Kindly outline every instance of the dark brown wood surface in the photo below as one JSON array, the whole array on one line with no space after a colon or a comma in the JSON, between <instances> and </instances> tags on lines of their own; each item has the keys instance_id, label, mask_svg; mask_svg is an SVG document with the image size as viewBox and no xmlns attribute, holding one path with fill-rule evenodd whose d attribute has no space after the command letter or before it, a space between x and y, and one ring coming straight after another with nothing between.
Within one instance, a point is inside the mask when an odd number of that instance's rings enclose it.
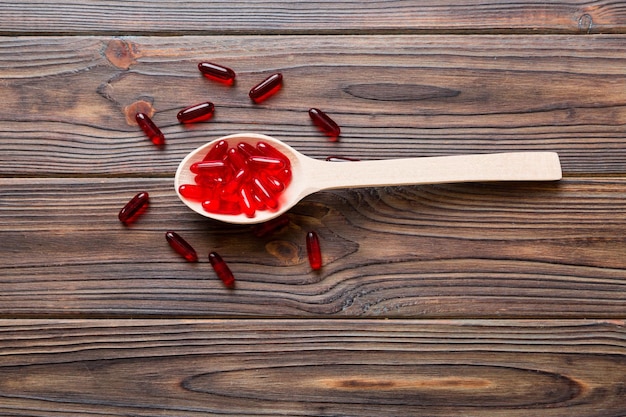
<instances>
[{"instance_id":1,"label":"dark brown wood surface","mask_svg":"<svg viewBox=\"0 0 626 417\"><path fill-rule=\"evenodd\" d=\"M3 1L0 5L1 24L0 31L11 34L36 33L56 34L97 33L157 33L169 36L184 33L206 34L291 33L321 34L377 32L385 33L438 31L447 32L520 33L552 33L556 32L579 33L622 32L626 27L626 11L621 2L604 0L545 1L541 0L519 1L456 1L426 0L420 1L388 0L384 1L368 0L313 1L301 0L210 1L192 0L181 2L173 0L127 0L123 2L100 0L93 0L87 3L80 0L59 1L36 0L25 2L13 2Z\"/></svg>"},{"instance_id":2,"label":"dark brown wood surface","mask_svg":"<svg viewBox=\"0 0 626 417\"><path fill-rule=\"evenodd\" d=\"M626 387L626 4L619 2L475 2L261 1L250 2L102 1L0 1L0 416L206 416L626 416ZM288 228L260 239L247 227L212 222L186 209L173 192L173 175L181 159L194 148L222 135L250 131L272 135L317 159L336 154L365 160L511 151L557 151L565 174L559 182L430 185L326 191L310 196L290 211ZM259 106L246 97L250 87L277 70L286 78L281 93ZM340 142L328 142L311 124L306 111L313 106L324 109L343 127ZM215 118L193 126L180 126L175 115L184 106L208 100L216 104ZM195 65L205 59L235 68L238 81L231 88L202 78ZM151 193L150 207L134 225L124 226L117 219L118 210L141 190ZM157 149L132 121L137 110L148 112L166 134L167 146ZM198 264L187 264L167 246L164 231L176 230L198 249ZM212 272L206 254L215 249L226 259L238 280L235 290L227 290ZM321 272L310 271L303 236L311 229L320 234L324 264Z\"/></svg>"},{"instance_id":3,"label":"dark brown wood surface","mask_svg":"<svg viewBox=\"0 0 626 417\"><path fill-rule=\"evenodd\" d=\"M0 414L7 415L31 415L192 416L219 415L254 416L278 415L293 416L335 416L339 415L380 416L417 415L440 416L617 416L626 414L623 398L626 373L624 321L549 320L543 321L366 320L100 320L1 320L0 330L3 340Z\"/></svg>"}]
</instances>

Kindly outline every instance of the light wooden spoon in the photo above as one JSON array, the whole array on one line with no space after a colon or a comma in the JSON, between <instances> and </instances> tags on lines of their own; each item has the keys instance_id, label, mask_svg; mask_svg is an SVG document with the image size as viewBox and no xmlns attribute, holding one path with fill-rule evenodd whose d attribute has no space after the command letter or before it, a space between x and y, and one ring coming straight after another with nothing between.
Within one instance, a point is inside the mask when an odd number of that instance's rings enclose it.
<instances>
[{"instance_id":1,"label":"light wooden spoon","mask_svg":"<svg viewBox=\"0 0 626 417\"><path fill-rule=\"evenodd\" d=\"M307 157L279 140L265 135L250 133L242 133L219 138L194 150L183 159L175 173L175 189L180 199L190 208L203 216L234 224L251 224L264 222L280 215L291 208L306 196L321 190L344 188L469 182L514 181L550 181L562 179L562 173L558 155L553 152L520 152L432 157L377 160L350 162L327 162ZM279 199L279 208L275 211L257 211L255 216L250 218L243 214L237 215L217 214L208 212L203 209L201 203L187 199L179 193L179 186L183 184L193 184L195 175L189 170L192 164L202 160L215 143L225 139L231 147L241 142L247 142L255 146L260 140L273 146L289 158L292 166L292 180Z\"/></svg>"}]
</instances>

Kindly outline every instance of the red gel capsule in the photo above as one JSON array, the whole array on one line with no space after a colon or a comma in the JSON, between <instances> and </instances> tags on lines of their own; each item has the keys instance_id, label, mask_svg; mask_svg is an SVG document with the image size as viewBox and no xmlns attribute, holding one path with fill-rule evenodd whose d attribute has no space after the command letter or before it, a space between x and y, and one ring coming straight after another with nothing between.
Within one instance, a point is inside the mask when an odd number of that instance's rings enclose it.
<instances>
[{"instance_id":1,"label":"red gel capsule","mask_svg":"<svg viewBox=\"0 0 626 417\"><path fill-rule=\"evenodd\" d=\"M201 205L202 205L203 209L209 212L214 212L214 213L218 212L220 204L220 202L219 198L213 198L203 201Z\"/></svg>"},{"instance_id":2,"label":"red gel capsule","mask_svg":"<svg viewBox=\"0 0 626 417\"><path fill-rule=\"evenodd\" d=\"M137 113L135 116L136 122L153 144L160 146L165 144L165 137L161 131L152 120L149 116L143 113Z\"/></svg>"},{"instance_id":3,"label":"red gel capsule","mask_svg":"<svg viewBox=\"0 0 626 417\"><path fill-rule=\"evenodd\" d=\"M291 167L290 166L290 161L288 157L280 152L280 151L271 145L265 142L258 142L256 146L257 150L263 155L268 156L282 160L285 162L287 168Z\"/></svg>"},{"instance_id":4,"label":"red gel capsule","mask_svg":"<svg viewBox=\"0 0 626 417\"><path fill-rule=\"evenodd\" d=\"M256 148L256 147L246 142L242 142L237 145L237 150L247 159L253 156L259 155L259 151Z\"/></svg>"},{"instance_id":5,"label":"red gel capsule","mask_svg":"<svg viewBox=\"0 0 626 417\"><path fill-rule=\"evenodd\" d=\"M254 169L261 170L271 170L275 171L280 170L285 168L285 162L281 159L276 158L268 156L253 155L248 158L248 162Z\"/></svg>"},{"instance_id":6,"label":"red gel capsule","mask_svg":"<svg viewBox=\"0 0 626 417\"><path fill-rule=\"evenodd\" d=\"M208 256L211 264L218 277L221 279L225 286L229 288L233 288L235 284L235 280L234 276L232 272L226 263L221 257L220 255L215 252L211 252Z\"/></svg>"},{"instance_id":7,"label":"red gel capsule","mask_svg":"<svg viewBox=\"0 0 626 417\"><path fill-rule=\"evenodd\" d=\"M337 141L339 136L341 132L340 128L335 121L330 118L326 113L319 109L315 108L311 108L308 112L311 119L316 126L333 141Z\"/></svg>"},{"instance_id":8,"label":"red gel capsule","mask_svg":"<svg viewBox=\"0 0 626 417\"><path fill-rule=\"evenodd\" d=\"M213 80L221 82L228 85L233 85L236 75L236 74L232 69L216 64L208 62L199 62L198 67L199 71L206 77Z\"/></svg>"},{"instance_id":9,"label":"red gel capsule","mask_svg":"<svg viewBox=\"0 0 626 417\"><path fill-rule=\"evenodd\" d=\"M133 197L119 212L118 217L121 222L125 224L129 224L135 221L138 216L145 210L149 201L149 194L146 192L140 192Z\"/></svg>"},{"instance_id":10,"label":"red gel capsule","mask_svg":"<svg viewBox=\"0 0 626 417\"><path fill-rule=\"evenodd\" d=\"M278 205L274 195L265 185L260 178L254 177L252 181L252 190L253 194L257 196L260 202L264 204L271 209L277 209Z\"/></svg>"},{"instance_id":11,"label":"red gel capsule","mask_svg":"<svg viewBox=\"0 0 626 417\"><path fill-rule=\"evenodd\" d=\"M270 191L276 194L280 193L284 190L285 186L282 182L275 177L274 176L261 173L259 176L263 183L268 189Z\"/></svg>"},{"instance_id":12,"label":"red gel capsule","mask_svg":"<svg viewBox=\"0 0 626 417\"><path fill-rule=\"evenodd\" d=\"M224 185L223 189L224 193L228 194L232 194L237 192L241 187L249 178L249 172L246 168L242 168L235 173L233 177L229 182Z\"/></svg>"},{"instance_id":13,"label":"red gel capsule","mask_svg":"<svg viewBox=\"0 0 626 417\"><path fill-rule=\"evenodd\" d=\"M311 231L306 234L306 245L308 257L310 265L313 270L319 270L322 265L322 261L321 250L318 236L316 232Z\"/></svg>"},{"instance_id":14,"label":"red gel capsule","mask_svg":"<svg viewBox=\"0 0 626 417\"><path fill-rule=\"evenodd\" d=\"M193 163L190 167L190 172L197 174L213 174L218 175L222 173L226 170L226 163L222 160L204 160L199 162Z\"/></svg>"},{"instance_id":15,"label":"red gel capsule","mask_svg":"<svg viewBox=\"0 0 626 417\"><path fill-rule=\"evenodd\" d=\"M246 159L242 153L236 148L230 148L227 153L228 162L232 166L235 172L243 169L247 169L247 163Z\"/></svg>"},{"instance_id":16,"label":"red gel capsule","mask_svg":"<svg viewBox=\"0 0 626 417\"><path fill-rule=\"evenodd\" d=\"M195 185L208 189L212 190L216 188L216 187L220 187L223 183L223 178L219 176L213 176L209 175L199 174L194 177Z\"/></svg>"},{"instance_id":17,"label":"red gel capsule","mask_svg":"<svg viewBox=\"0 0 626 417\"><path fill-rule=\"evenodd\" d=\"M250 218L254 217L256 209L256 205L253 200L253 196L251 191L249 187L245 186L239 189L239 204L243 212L246 216Z\"/></svg>"},{"instance_id":18,"label":"red gel capsule","mask_svg":"<svg viewBox=\"0 0 626 417\"><path fill-rule=\"evenodd\" d=\"M191 200L200 201L204 201L208 199L212 196L211 189L206 187L199 186L194 184L181 184L178 190L181 195L186 198Z\"/></svg>"},{"instance_id":19,"label":"red gel capsule","mask_svg":"<svg viewBox=\"0 0 626 417\"><path fill-rule=\"evenodd\" d=\"M233 201L223 200L219 200L219 207L216 211L216 213L221 214L234 215L238 215L242 213L242 210L239 204L238 200Z\"/></svg>"},{"instance_id":20,"label":"red gel capsule","mask_svg":"<svg viewBox=\"0 0 626 417\"><path fill-rule=\"evenodd\" d=\"M279 181L283 183L284 187L286 187L290 184L292 176L291 170L287 168L286 168L274 174L274 176L279 180Z\"/></svg>"},{"instance_id":21,"label":"red gel capsule","mask_svg":"<svg viewBox=\"0 0 626 417\"><path fill-rule=\"evenodd\" d=\"M227 152L229 147L228 143L224 140L220 140L218 143L213 146L203 159L204 160L222 160L224 156L225 156Z\"/></svg>"},{"instance_id":22,"label":"red gel capsule","mask_svg":"<svg viewBox=\"0 0 626 417\"><path fill-rule=\"evenodd\" d=\"M198 257L196 252L192 246L188 242L175 232L171 231L167 231L165 234L166 239L170 246L179 254L189 262L198 262Z\"/></svg>"},{"instance_id":23,"label":"red gel capsule","mask_svg":"<svg viewBox=\"0 0 626 417\"><path fill-rule=\"evenodd\" d=\"M191 106L190 106L178 112L177 117L180 123L193 123L205 121L211 118L214 112L214 107L213 103L209 102L206 102Z\"/></svg>"},{"instance_id":24,"label":"red gel capsule","mask_svg":"<svg viewBox=\"0 0 626 417\"><path fill-rule=\"evenodd\" d=\"M281 229L289 224L290 220L288 215L284 214L280 216L263 223L256 225L252 228L252 233L257 237L263 237L280 230Z\"/></svg>"},{"instance_id":25,"label":"red gel capsule","mask_svg":"<svg viewBox=\"0 0 626 417\"><path fill-rule=\"evenodd\" d=\"M253 87L249 92L249 97L256 103L260 103L264 101L270 97L275 94L281 89L282 85L283 77L281 73L275 73L264 80L260 83Z\"/></svg>"}]
</instances>

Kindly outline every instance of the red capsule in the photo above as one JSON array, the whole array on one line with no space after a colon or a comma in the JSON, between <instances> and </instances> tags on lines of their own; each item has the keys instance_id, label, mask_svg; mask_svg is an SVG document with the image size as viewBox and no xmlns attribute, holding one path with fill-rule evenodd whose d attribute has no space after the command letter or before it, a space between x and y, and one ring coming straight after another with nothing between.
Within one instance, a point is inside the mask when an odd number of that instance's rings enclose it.
<instances>
[{"instance_id":1,"label":"red capsule","mask_svg":"<svg viewBox=\"0 0 626 417\"><path fill-rule=\"evenodd\" d=\"M223 160L204 160L199 162L193 163L190 167L191 172L197 174L213 174L218 175L224 172L227 166Z\"/></svg>"},{"instance_id":2,"label":"red capsule","mask_svg":"<svg viewBox=\"0 0 626 417\"><path fill-rule=\"evenodd\" d=\"M228 159L227 163L231 165L235 172L241 169L247 169L247 163L246 159L242 153L236 148L230 148L227 153L227 157Z\"/></svg>"},{"instance_id":3,"label":"red capsule","mask_svg":"<svg viewBox=\"0 0 626 417\"><path fill-rule=\"evenodd\" d=\"M288 157L282 153L277 149L271 145L265 142L258 142L256 146L257 150L263 155L272 157L281 160L285 163L287 168L291 167L290 166L290 161Z\"/></svg>"},{"instance_id":4,"label":"red capsule","mask_svg":"<svg viewBox=\"0 0 626 417\"><path fill-rule=\"evenodd\" d=\"M259 151L256 148L256 147L246 142L242 142L237 145L237 149L246 159L251 157L252 156L259 155Z\"/></svg>"},{"instance_id":5,"label":"red capsule","mask_svg":"<svg viewBox=\"0 0 626 417\"><path fill-rule=\"evenodd\" d=\"M226 183L223 188L224 193L229 194L236 193L238 189L240 189L243 184L248 180L250 176L249 172L246 168L242 168L237 171L229 182Z\"/></svg>"},{"instance_id":6,"label":"red capsule","mask_svg":"<svg viewBox=\"0 0 626 417\"><path fill-rule=\"evenodd\" d=\"M322 265L322 258L320 245L318 236L316 232L311 231L306 234L306 245L308 257L310 265L313 270L319 270Z\"/></svg>"},{"instance_id":7,"label":"red capsule","mask_svg":"<svg viewBox=\"0 0 626 417\"><path fill-rule=\"evenodd\" d=\"M189 262L198 262L198 257L196 252L192 246L188 242L175 232L171 231L167 231L165 234L166 239L170 246L179 254Z\"/></svg>"},{"instance_id":8,"label":"red capsule","mask_svg":"<svg viewBox=\"0 0 626 417\"><path fill-rule=\"evenodd\" d=\"M247 160L250 166L258 170L262 170L269 169L267 170L277 171L285 168L286 166L284 160L268 156L252 155Z\"/></svg>"},{"instance_id":9,"label":"red capsule","mask_svg":"<svg viewBox=\"0 0 626 417\"><path fill-rule=\"evenodd\" d=\"M253 194L257 197L259 201L271 209L275 209L279 206L274 195L262 181L259 177L254 177L252 181L252 190Z\"/></svg>"},{"instance_id":10,"label":"red capsule","mask_svg":"<svg viewBox=\"0 0 626 417\"><path fill-rule=\"evenodd\" d=\"M283 183L284 187L287 187L290 183L292 178L292 174L290 168L286 168L282 170L274 174L274 175L279 181Z\"/></svg>"},{"instance_id":11,"label":"red capsule","mask_svg":"<svg viewBox=\"0 0 626 417\"><path fill-rule=\"evenodd\" d=\"M202 205L203 209L209 212L217 213L219 212L220 202L219 198L211 198L204 201L203 201L201 205Z\"/></svg>"},{"instance_id":12,"label":"red capsule","mask_svg":"<svg viewBox=\"0 0 626 417\"><path fill-rule=\"evenodd\" d=\"M262 172L258 175L264 185L268 188L268 190L275 194L279 194L284 190L285 186L279 179L271 175Z\"/></svg>"},{"instance_id":13,"label":"red capsule","mask_svg":"<svg viewBox=\"0 0 626 417\"><path fill-rule=\"evenodd\" d=\"M253 200L253 196L251 191L249 187L245 186L240 188L239 193L239 204L243 212L246 216L250 218L254 217L256 209L256 205Z\"/></svg>"},{"instance_id":14,"label":"red capsule","mask_svg":"<svg viewBox=\"0 0 626 417\"><path fill-rule=\"evenodd\" d=\"M183 184L179 186L179 193L184 197L191 200L200 201L204 201L208 199L212 196L211 189L207 187L200 186L192 184Z\"/></svg>"},{"instance_id":15,"label":"red capsule","mask_svg":"<svg viewBox=\"0 0 626 417\"><path fill-rule=\"evenodd\" d=\"M235 284L235 280L234 276L232 272L226 263L221 257L220 255L215 252L211 252L208 256L211 264L218 277L221 279L225 286L229 288L233 288Z\"/></svg>"},{"instance_id":16,"label":"red capsule","mask_svg":"<svg viewBox=\"0 0 626 417\"><path fill-rule=\"evenodd\" d=\"M135 221L143 212L147 207L149 200L149 194L146 192L140 192L133 197L119 212L118 217L121 222L125 224L129 224Z\"/></svg>"},{"instance_id":17,"label":"red capsule","mask_svg":"<svg viewBox=\"0 0 626 417\"><path fill-rule=\"evenodd\" d=\"M229 147L228 143L224 140L220 140L218 143L213 146L203 159L204 160L222 160L226 154Z\"/></svg>"},{"instance_id":18,"label":"red capsule","mask_svg":"<svg viewBox=\"0 0 626 417\"><path fill-rule=\"evenodd\" d=\"M334 156L329 156L324 160L331 162L344 162L359 161L359 159L349 158L348 157L336 156L332 155Z\"/></svg>"},{"instance_id":19,"label":"red capsule","mask_svg":"<svg viewBox=\"0 0 626 417\"><path fill-rule=\"evenodd\" d=\"M165 137L161 131L152 120L149 116L144 113L137 113L135 116L136 121L139 126L150 140L156 145L160 146L165 144Z\"/></svg>"},{"instance_id":20,"label":"red capsule","mask_svg":"<svg viewBox=\"0 0 626 417\"><path fill-rule=\"evenodd\" d=\"M253 87L249 92L249 97L256 103L260 103L264 101L270 97L275 94L281 89L282 85L283 77L281 73L275 73L264 80L260 83Z\"/></svg>"},{"instance_id":21,"label":"red capsule","mask_svg":"<svg viewBox=\"0 0 626 417\"><path fill-rule=\"evenodd\" d=\"M283 214L280 216L263 223L256 225L252 228L252 233L257 237L263 237L275 232L281 229L289 224L290 220L287 214Z\"/></svg>"},{"instance_id":22,"label":"red capsule","mask_svg":"<svg viewBox=\"0 0 626 417\"><path fill-rule=\"evenodd\" d=\"M208 62L199 62L198 67L199 71L206 77L213 80L221 82L228 85L233 85L236 75L232 69L220 65Z\"/></svg>"},{"instance_id":23,"label":"red capsule","mask_svg":"<svg viewBox=\"0 0 626 417\"><path fill-rule=\"evenodd\" d=\"M238 215L242 213L242 210L238 200L232 201L223 199L219 201L219 206L215 213L221 214L232 215Z\"/></svg>"},{"instance_id":24,"label":"red capsule","mask_svg":"<svg viewBox=\"0 0 626 417\"><path fill-rule=\"evenodd\" d=\"M178 112L177 117L180 123L193 123L205 121L211 118L214 112L214 107L213 103L209 102L206 102L191 106L190 106Z\"/></svg>"},{"instance_id":25,"label":"red capsule","mask_svg":"<svg viewBox=\"0 0 626 417\"><path fill-rule=\"evenodd\" d=\"M308 112L311 119L316 126L333 141L337 141L340 134L341 133L340 128L335 121L330 118L326 113L319 109L315 108L311 108Z\"/></svg>"}]
</instances>

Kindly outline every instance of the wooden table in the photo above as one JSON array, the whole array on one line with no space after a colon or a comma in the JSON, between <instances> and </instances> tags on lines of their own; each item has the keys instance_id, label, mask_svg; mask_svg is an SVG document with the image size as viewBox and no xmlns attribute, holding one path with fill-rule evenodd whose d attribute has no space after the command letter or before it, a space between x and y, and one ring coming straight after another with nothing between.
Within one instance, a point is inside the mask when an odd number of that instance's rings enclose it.
<instances>
[{"instance_id":1,"label":"wooden table","mask_svg":"<svg viewBox=\"0 0 626 417\"><path fill-rule=\"evenodd\" d=\"M626 410L626 3L618 2L318 1L53 1L2 2L0 12L0 416L44 416L625 416ZM558 151L565 176L561 182L459 184L329 191L311 195L291 211L289 228L265 238L253 237L250 228L209 221L186 208L176 197L172 178L180 160L195 147L222 135L251 131L275 136L315 159L337 154L362 160L514 151ZM139 190L151 193L150 209L135 223L127 228L116 219L119 209ZM306 111L313 106L326 110L344 129L340 142L330 142L312 126ZM285 75L281 93L256 106L246 95L250 87L276 71ZM191 126L179 125L175 115L182 107L208 100L217 105L213 120ZM195 67L200 60L221 63L237 71L237 83L231 87L205 80ZM166 147L155 147L131 120L137 110L150 112L167 137ZM163 235L166 230L175 230L195 246L202 258L198 264L186 263L169 248ZM238 278L235 291L224 288L207 262L208 251L219 251ZM321 235L324 265L319 274L309 270L303 236L310 229Z\"/></svg>"}]
</instances>

